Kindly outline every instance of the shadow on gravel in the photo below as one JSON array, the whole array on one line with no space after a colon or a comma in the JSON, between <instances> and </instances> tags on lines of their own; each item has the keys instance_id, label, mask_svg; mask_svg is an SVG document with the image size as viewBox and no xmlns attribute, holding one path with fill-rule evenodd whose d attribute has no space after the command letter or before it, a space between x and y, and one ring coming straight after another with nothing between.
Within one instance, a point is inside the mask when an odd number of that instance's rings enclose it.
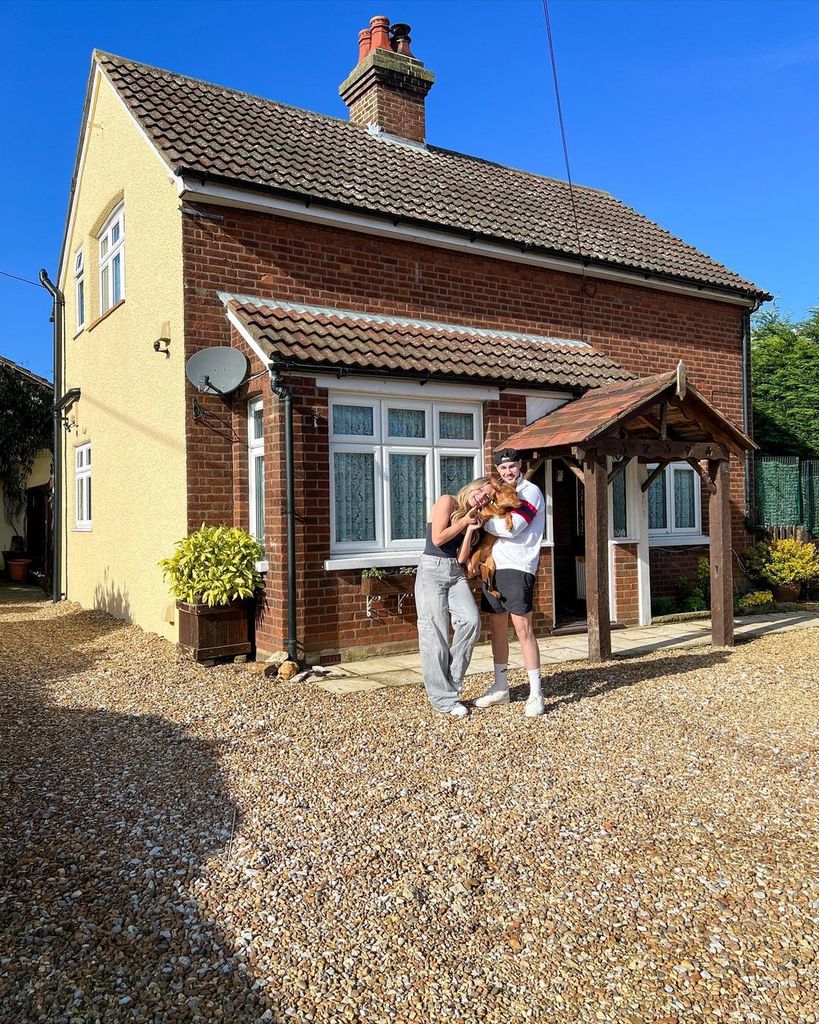
<instances>
[{"instance_id":1,"label":"shadow on gravel","mask_svg":"<svg viewBox=\"0 0 819 1024\"><path fill-rule=\"evenodd\" d=\"M647 680L678 675L710 668L723 664L730 655L730 650L704 650L693 653L664 658L645 660L619 659L601 666L592 666L563 669L544 675L544 690L547 714L566 704L597 697L622 687L628 687ZM512 700L525 700L528 694L528 684L511 688Z\"/></svg>"},{"instance_id":2,"label":"shadow on gravel","mask_svg":"<svg viewBox=\"0 0 819 1024\"><path fill-rule=\"evenodd\" d=\"M214 749L173 724L158 717L49 706L43 684L21 677L4 661L0 662L0 1019L7 1021L90 1022L252 1022L278 1018L274 1008L258 990L214 920L203 917L195 901L196 883L208 858L228 844L233 826L240 828ZM62 619L38 624L59 638ZM0 647L7 649L8 633L0 636Z\"/></svg>"}]
</instances>

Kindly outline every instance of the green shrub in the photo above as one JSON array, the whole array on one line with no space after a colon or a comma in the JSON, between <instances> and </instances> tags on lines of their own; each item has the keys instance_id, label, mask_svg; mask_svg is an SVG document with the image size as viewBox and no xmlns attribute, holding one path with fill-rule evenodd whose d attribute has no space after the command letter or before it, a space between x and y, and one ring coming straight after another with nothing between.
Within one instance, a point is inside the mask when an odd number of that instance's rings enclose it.
<instances>
[{"instance_id":1,"label":"green shrub","mask_svg":"<svg viewBox=\"0 0 819 1024\"><path fill-rule=\"evenodd\" d=\"M700 592L705 602L706 607L710 607L711 599L710 588L711 584L710 567L710 562L708 557L699 557L697 564L695 583L695 589Z\"/></svg>"},{"instance_id":2,"label":"green shrub","mask_svg":"<svg viewBox=\"0 0 819 1024\"><path fill-rule=\"evenodd\" d=\"M262 582L254 564L264 557L263 549L251 535L244 530L225 526L209 527L203 526L178 542L173 555L158 562L164 577L169 580L172 593L176 599L190 603L204 603L210 606L227 604L233 600L251 597Z\"/></svg>"},{"instance_id":3,"label":"green shrub","mask_svg":"<svg viewBox=\"0 0 819 1024\"><path fill-rule=\"evenodd\" d=\"M773 608L773 596L770 590L764 590L748 593L737 598L735 605L736 610L741 613L760 613L769 610Z\"/></svg>"},{"instance_id":4,"label":"green shrub","mask_svg":"<svg viewBox=\"0 0 819 1024\"><path fill-rule=\"evenodd\" d=\"M754 547L746 556L746 570L753 579L773 585L792 583L805 583L819 578L819 552L813 544L793 539L764 541Z\"/></svg>"},{"instance_id":5,"label":"green shrub","mask_svg":"<svg viewBox=\"0 0 819 1024\"><path fill-rule=\"evenodd\" d=\"M696 612L708 610L708 605L703 594L698 588L694 588L689 596L680 606L680 610L684 612Z\"/></svg>"}]
</instances>

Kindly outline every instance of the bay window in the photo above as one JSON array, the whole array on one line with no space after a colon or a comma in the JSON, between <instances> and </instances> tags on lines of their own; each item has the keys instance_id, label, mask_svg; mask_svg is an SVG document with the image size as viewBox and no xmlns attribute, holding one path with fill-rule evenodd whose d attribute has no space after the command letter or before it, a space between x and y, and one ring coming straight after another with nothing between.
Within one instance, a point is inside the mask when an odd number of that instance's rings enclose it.
<instances>
[{"instance_id":1,"label":"bay window","mask_svg":"<svg viewBox=\"0 0 819 1024\"><path fill-rule=\"evenodd\" d=\"M124 262L125 257L124 248L125 230L124 219L124 206L120 205L107 221L99 236L99 278L100 314L105 313L125 297Z\"/></svg>"},{"instance_id":2,"label":"bay window","mask_svg":"<svg viewBox=\"0 0 819 1024\"><path fill-rule=\"evenodd\" d=\"M331 393L329 402L331 521L331 551L338 554L403 552L417 555L423 548L427 522L435 499L442 493L455 494L464 485L482 473L482 432L480 404L423 402L398 397L386 398Z\"/></svg>"}]
</instances>

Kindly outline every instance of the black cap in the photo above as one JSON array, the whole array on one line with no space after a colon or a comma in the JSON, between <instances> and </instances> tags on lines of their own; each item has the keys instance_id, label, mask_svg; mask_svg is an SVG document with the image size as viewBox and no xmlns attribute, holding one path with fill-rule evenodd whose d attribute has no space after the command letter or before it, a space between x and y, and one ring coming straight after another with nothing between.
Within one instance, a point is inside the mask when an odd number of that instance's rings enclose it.
<instances>
[{"instance_id":1,"label":"black cap","mask_svg":"<svg viewBox=\"0 0 819 1024\"><path fill-rule=\"evenodd\" d=\"M516 449L510 448L502 448L494 454L494 460L496 467L505 462L521 461L521 455Z\"/></svg>"}]
</instances>

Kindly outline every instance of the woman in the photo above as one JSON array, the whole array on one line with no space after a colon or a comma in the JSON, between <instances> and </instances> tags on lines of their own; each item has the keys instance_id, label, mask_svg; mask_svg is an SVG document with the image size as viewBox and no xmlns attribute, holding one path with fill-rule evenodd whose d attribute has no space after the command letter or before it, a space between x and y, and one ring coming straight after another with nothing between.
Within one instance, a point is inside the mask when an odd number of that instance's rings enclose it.
<instances>
[{"instance_id":1,"label":"woman","mask_svg":"<svg viewBox=\"0 0 819 1024\"><path fill-rule=\"evenodd\" d=\"M464 486L455 497L444 494L436 501L426 533L426 545L418 565L415 588L420 654L425 687L430 703L439 711L459 717L467 716L467 709L460 700L463 679L480 632L480 614L458 558L463 543L468 549L477 528L476 511L490 500L487 477L481 477ZM448 641L451 618L454 634L451 648Z\"/></svg>"}]
</instances>

